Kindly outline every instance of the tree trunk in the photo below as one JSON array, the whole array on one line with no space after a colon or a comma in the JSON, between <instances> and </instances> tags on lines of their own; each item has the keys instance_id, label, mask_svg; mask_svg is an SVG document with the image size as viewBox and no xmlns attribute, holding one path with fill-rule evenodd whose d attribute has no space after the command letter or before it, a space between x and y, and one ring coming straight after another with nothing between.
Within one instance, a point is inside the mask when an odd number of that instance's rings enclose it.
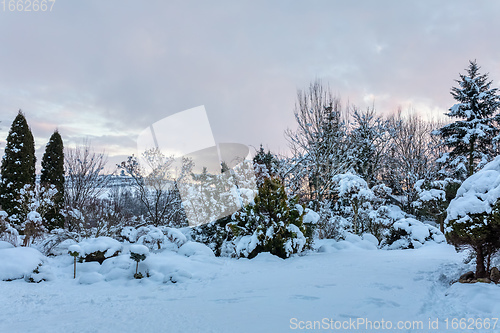
<instances>
[{"instance_id":1,"label":"tree trunk","mask_svg":"<svg viewBox=\"0 0 500 333\"><path fill-rule=\"evenodd\" d=\"M443 234L445 233L444 230L444 218L443 214L439 214L441 215L438 215L438 221L440 225L440 230Z\"/></svg>"},{"instance_id":2,"label":"tree trunk","mask_svg":"<svg viewBox=\"0 0 500 333\"><path fill-rule=\"evenodd\" d=\"M476 251L476 279L478 278L482 278L486 277L486 272L484 260L485 260L483 250L482 248L478 248Z\"/></svg>"},{"instance_id":3,"label":"tree trunk","mask_svg":"<svg viewBox=\"0 0 500 333\"><path fill-rule=\"evenodd\" d=\"M491 255L492 255L490 251L487 256L487 261L486 272L488 278L490 273L491 259Z\"/></svg>"},{"instance_id":4,"label":"tree trunk","mask_svg":"<svg viewBox=\"0 0 500 333\"><path fill-rule=\"evenodd\" d=\"M471 141L469 151L469 164L468 177L472 176L474 173L474 139L471 139Z\"/></svg>"},{"instance_id":5,"label":"tree trunk","mask_svg":"<svg viewBox=\"0 0 500 333\"><path fill-rule=\"evenodd\" d=\"M357 222L358 218L358 214L359 208L357 204L353 204L354 215L353 219L354 229L354 234L358 235L358 224Z\"/></svg>"}]
</instances>

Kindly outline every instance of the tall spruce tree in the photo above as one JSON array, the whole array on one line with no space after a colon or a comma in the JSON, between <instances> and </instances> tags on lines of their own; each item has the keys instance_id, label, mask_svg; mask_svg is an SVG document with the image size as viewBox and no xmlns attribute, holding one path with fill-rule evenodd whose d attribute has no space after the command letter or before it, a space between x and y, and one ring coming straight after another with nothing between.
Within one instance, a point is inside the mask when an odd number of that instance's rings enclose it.
<instances>
[{"instance_id":1,"label":"tall spruce tree","mask_svg":"<svg viewBox=\"0 0 500 333\"><path fill-rule=\"evenodd\" d=\"M21 213L20 207L17 201L20 195L21 190L26 184L35 185L35 165L36 161L34 143L34 139L25 117L20 109L18 114L13 122L7 138L7 141L1 167L0 196L0 204L9 216L11 222L15 224L19 225L24 221L24 217L20 215Z\"/></svg>"},{"instance_id":2,"label":"tall spruce tree","mask_svg":"<svg viewBox=\"0 0 500 333\"><path fill-rule=\"evenodd\" d=\"M50 138L45 150L42 160L42 168L40 181L42 186L46 189L53 184L57 190L57 194L53 198L53 209L51 209L46 213L45 218L48 224L47 226L49 230L56 228L64 228L64 218L60 212L63 207L64 201L64 184L65 180L64 175L64 149L62 139L57 129Z\"/></svg>"},{"instance_id":3,"label":"tall spruce tree","mask_svg":"<svg viewBox=\"0 0 500 333\"><path fill-rule=\"evenodd\" d=\"M463 180L473 174L491 160L494 155L494 138L499 134L499 129L495 126L498 119L497 111L500 106L500 100L497 88L490 88L492 81L488 80L488 75L479 73L480 68L475 61L469 61L469 66L466 74L460 74L460 80L456 80L460 87L452 87L451 94L458 103L454 104L446 115L452 118L459 118L454 122L444 126L440 129L433 132L432 134L442 136L443 144L450 150L438 160L444 167L442 171L448 176L452 176Z\"/></svg>"}]
</instances>

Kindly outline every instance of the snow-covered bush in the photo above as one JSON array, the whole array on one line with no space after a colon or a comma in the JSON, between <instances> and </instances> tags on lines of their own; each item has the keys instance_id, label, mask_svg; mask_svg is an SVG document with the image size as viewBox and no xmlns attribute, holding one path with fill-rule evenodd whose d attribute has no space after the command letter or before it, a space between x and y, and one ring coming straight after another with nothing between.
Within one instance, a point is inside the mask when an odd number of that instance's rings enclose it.
<instances>
[{"instance_id":1,"label":"snow-covered bush","mask_svg":"<svg viewBox=\"0 0 500 333\"><path fill-rule=\"evenodd\" d=\"M19 234L17 230L13 227L7 221L8 214L4 211L0 211L0 241L5 241L13 245L14 246L18 246L18 238Z\"/></svg>"},{"instance_id":2,"label":"snow-covered bush","mask_svg":"<svg viewBox=\"0 0 500 333\"><path fill-rule=\"evenodd\" d=\"M396 249L412 249L421 247L424 243L429 242L441 243L446 241L444 235L436 228L430 225L423 223L412 218L405 218L394 223L389 230L387 235L382 244L382 248L393 250Z\"/></svg>"},{"instance_id":3,"label":"snow-covered bush","mask_svg":"<svg viewBox=\"0 0 500 333\"><path fill-rule=\"evenodd\" d=\"M172 243L176 245L179 248L184 245L187 241L187 237L178 229L169 227L164 227L162 231L165 235L167 240Z\"/></svg>"},{"instance_id":4,"label":"snow-covered bush","mask_svg":"<svg viewBox=\"0 0 500 333\"><path fill-rule=\"evenodd\" d=\"M230 254L234 256L252 258L261 252L269 252L282 258L289 258L292 254L301 252L309 246L310 239L306 238L303 222L304 209L296 203L296 199L288 199L284 186L277 179L270 178L265 179L253 204L248 205L245 209L234 214L234 221L225 225L230 231L229 239L223 243L224 255Z\"/></svg>"},{"instance_id":5,"label":"snow-covered bush","mask_svg":"<svg viewBox=\"0 0 500 333\"><path fill-rule=\"evenodd\" d=\"M350 228L351 224L347 219L340 215L331 208L332 205L331 202L324 202L320 203L319 212L320 219L317 225L317 234L318 238L335 239L337 240L342 238L347 230Z\"/></svg>"},{"instance_id":6,"label":"snow-covered bush","mask_svg":"<svg viewBox=\"0 0 500 333\"><path fill-rule=\"evenodd\" d=\"M165 240L165 236L162 230L158 227L152 225L141 227L137 229L137 244L141 244L147 246L151 250L157 249L161 249L161 247Z\"/></svg>"},{"instance_id":7,"label":"snow-covered bush","mask_svg":"<svg viewBox=\"0 0 500 333\"><path fill-rule=\"evenodd\" d=\"M8 281L12 280L21 279L28 277L39 267L39 265L44 263L46 259L39 251L33 248L25 247L12 248L0 249L0 280Z\"/></svg>"},{"instance_id":8,"label":"snow-covered bush","mask_svg":"<svg viewBox=\"0 0 500 333\"><path fill-rule=\"evenodd\" d=\"M123 227L120 232L120 238L125 241L127 241L130 243L135 243L137 240L137 233L138 235L137 229L131 226L125 226L127 227Z\"/></svg>"},{"instance_id":9,"label":"snow-covered bush","mask_svg":"<svg viewBox=\"0 0 500 333\"><path fill-rule=\"evenodd\" d=\"M38 212L33 211L27 214L27 220L22 223L21 226L24 231L24 237L23 246L29 246L32 241L37 238L41 236L47 229L44 227L42 218Z\"/></svg>"},{"instance_id":10,"label":"snow-covered bush","mask_svg":"<svg viewBox=\"0 0 500 333\"><path fill-rule=\"evenodd\" d=\"M364 233L369 233L375 235L380 242L386 229L394 222L398 219L404 216L400 209L394 206L389 204L389 196L392 190L383 184L376 185L369 189L367 182L358 176L350 173L336 175L333 179L333 188L338 197L337 201L333 203L325 202L320 208L319 236L328 238L343 239L346 232L352 232L360 235Z\"/></svg>"},{"instance_id":11,"label":"snow-covered bush","mask_svg":"<svg viewBox=\"0 0 500 333\"><path fill-rule=\"evenodd\" d=\"M55 256L59 255L66 254L69 246L75 244L81 238L78 234L74 232L70 232L64 229L53 229L49 234L45 236L43 240L35 244L35 247L46 256Z\"/></svg>"},{"instance_id":12,"label":"snow-covered bush","mask_svg":"<svg viewBox=\"0 0 500 333\"><path fill-rule=\"evenodd\" d=\"M429 218L437 222L440 226L441 231L444 232L444 220L446 217L446 209L449 203L455 196L458 188L461 182L451 178L447 178L444 180L438 180L432 181L420 180L416 182L414 187L417 194L417 199L412 204L417 214L425 218Z\"/></svg>"},{"instance_id":13,"label":"snow-covered bush","mask_svg":"<svg viewBox=\"0 0 500 333\"><path fill-rule=\"evenodd\" d=\"M361 232L364 228L363 221L360 221L359 215L361 210L371 209L370 201L374 198L374 194L368 187L368 183L360 177L351 173L347 173L345 174L340 174L333 177L334 190L337 194L339 199L337 201L335 207L342 215L350 217L352 224L352 229L355 234Z\"/></svg>"},{"instance_id":14,"label":"snow-covered bush","mask_svg":"<svg viewBox=\"0 0 500 333\"><path fill-rule=\"evenodd\" d=\"M481 170L471 176L464 181L458 190L455 199L453 199L447 209L447 217L444 224L448 240L459 249L466 248L472 249L476 255L476 277L485 277L488 273L491 256L500 249L500 156L489 163Z\"/></svg>"},{"instance_id":15,"label":"snow-covered bush","mask_svg":"<svg viewBox=\"0 0 500 333\"><path fill-rule=\"evenodd\" d=\"M92 261L96 261L101 264L106 259L117 255L121 252L122 248L122 244L116 240L109 237L100 237L96 238L85 239L78 244L81 249L79 252L80 254L80 260L87 262Z\"/></svg>"},{"instance_id":16,"label":"snow-covered bush","mask_svg":"<svg viewBox=\"0 0 500 333\"><path fill-rule=\"evenodd\" d=\"M195 255L199 255L213 257L214 255L213 251L207 246L204 244L196 242L186 242L179 248L178 253L178 254L183 255L189 257Z\"/></svg>"},{"instance_id":17,"label":"snow-covered bush","mask_svg":"<svg viewBox=\"0 0 500 333\"><path fill-rule=\"evenodd\" d=\"M174 251L180 247L189 240L187 238L180 229L163 226L156 227L151 225L135 228L130 226L124 227L121 230L118 238L129 243L135 243L145 245L151 250L160 249L166 246L173 246Z\"/></svg>"},{"instance_id":18,"label":"snow-covered bush","mask_svg":"<svg viewBox=\"0 0 500 333\"><path fill-rule=\"evenodd\" d=\"M307 208L303 209L302 205L296 204L296 207L300 214L303 215L303 224L305 228L305 236L308 238L312 239L317 236L317 230L318 224L320 220L320 215L316 212L311 209Z\"/></svg>"},{"instance_id":19,"label":"snow-covered bush","mask_svg":"<svg viewBox=\"0 0 500 333\"><path fill-rule=\"evenodd\" d=\"M232 221L231 215L219 220L209 223L191 228L188 234L191 240L202 243L209 247L217 256L229 256L234 255L234 246L228 249L225 243L229 236L230 229L229 226L226 230L226 225Z\"/></svg>"}]
</instances>

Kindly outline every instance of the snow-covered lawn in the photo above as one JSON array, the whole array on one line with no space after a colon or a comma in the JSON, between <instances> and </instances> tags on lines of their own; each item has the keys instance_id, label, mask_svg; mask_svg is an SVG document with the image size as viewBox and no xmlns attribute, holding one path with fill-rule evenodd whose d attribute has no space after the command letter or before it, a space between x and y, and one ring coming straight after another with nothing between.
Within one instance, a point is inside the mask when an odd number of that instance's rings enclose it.
<instances>
[{"instance_id":1,"label":"snow-covered lawn","mask_svg":"<svg viewBox=\"0 0 500 333\"><path fill-rule=\"evenodd\" d=\"M500 332L500 322L494 330L451 330L452 318L500 318L500 286L492 284L449 284L469 267L463 263L463 255L456 253L453 247L445 244L430 244L415 250L381 250L365 249L347 242L320 241L322 252L311 252L306 255L283 260L268 254L261 254L252 260L211 257L205 254L186 256L180 265L180 254L175 253L150 256L150 265L159 272L171 263L181 266L179 283L164 283L153 277L140 280L122 279L85 284L78 278L73 281L73 258L68 255L49 258L45 265L51 268L52 280L39 283L28 283L23 280L0 281L0 332L257 332L285 332L298 331L312 320L333 325L324 331L353 332L376 332L384 330L366 330L366 326L336 330L330 319L345 322L360 322L366 319L373 322L392 321L393 332ZM103 268L96 263L79 264L77 274L80 278L89 276ZM423 329L395 329L399 321L422 321ZM433 321L439 318L439 330L429 330L429 318ZM446 331L445 318L450 322Z\"/></svg>"}]
</instances>

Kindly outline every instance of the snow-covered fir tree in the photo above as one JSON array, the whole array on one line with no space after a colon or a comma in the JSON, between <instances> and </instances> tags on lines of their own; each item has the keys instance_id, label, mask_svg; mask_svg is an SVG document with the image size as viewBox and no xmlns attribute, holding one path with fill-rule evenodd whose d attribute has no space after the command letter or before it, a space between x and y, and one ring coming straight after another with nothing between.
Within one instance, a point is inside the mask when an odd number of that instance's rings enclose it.
<instances>
[{"instance_id":1,"label":"snow-covered fir tree","mask_svg":"<svg viewBox=\"0 0 500 333\"><path fill-rule=\"evenodd\" d=\"M304 208L297 203L297 198L288 198L284 187L277 178L270 178L265 179L254 202L235 214L234 221L227 224L225 228L231 230L230 235L225 243L224 247L231 247L233 255L251 258L262 252L267 252L286 259L295 253L300 253L308 247L311 240L305 236L306 230L303 224Z\"/></svg>"},{"instance_id":2,"label":"snow-covered fir tree","mask_svg":"<svg viewBox=\"0 0 500 333\"><path fill-rule=\"evenodd\" d=\"M434 135L439 135L443 140L442 144L448 148L449 152L443 154L438 161L443 167L442 172L449 176L458 178L463 180L473 174L491 160L494 155L494 142L499 130L496 124L498 117L497 112L500 106L500 100L497 88L491 88L492 81L488 79L488 74L480 74L480 69L475 60L470 62L466 74L460 74L460 80L456 80L460 87L453 87L451 93L454 99L458 102L451 107L446 115L457 120L433 132Z\"/></svg>"},{"instance_id":3,"label":"snow-covered fir tree","mask_svg":"<svg viewBox=\"0 0 500 333\"><path fill-rule=\"evenodd\" d=\"M0 198L0 206L9 214L9 220L16 225L20 225L26 218L26 216L21 216L20 208L17 200L20 195L20 192L26 184L34 185L35 181L35 165L36 161L34 143L34 139L25 117L20 109L13 122L9 132L1 167Z\"/></svg>"},{"instance_id":4,"label":"snow-covered fir tree","mask_svg":"<svg viewBox=\"0 0 500 333\"><path fill-rule=\"evenodd\" d=\"M57 130L52 135L47 145L43 156L41 166L42 166L40 182L45 187L52 185L54 185L57 191L53 199L54 203L53 209L49 210L46 215L49 229L64 227L64 218L60 212L63 208L64 202L64 184L65 180L64 175L64 160L63 141Z\"/></svg>"}]
</instances>

